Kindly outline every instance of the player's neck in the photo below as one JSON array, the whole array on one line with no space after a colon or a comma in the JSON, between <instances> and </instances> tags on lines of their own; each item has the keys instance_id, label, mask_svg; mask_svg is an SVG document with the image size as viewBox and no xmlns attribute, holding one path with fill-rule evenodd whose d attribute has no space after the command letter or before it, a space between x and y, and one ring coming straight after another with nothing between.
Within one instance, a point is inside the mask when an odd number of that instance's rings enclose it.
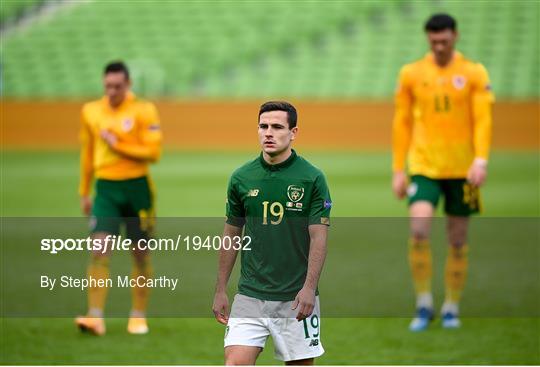
<instances>
[{"instance_id":1,"label":"player's neck","mask_svg":"<svg viewBox=\"0 0 540 367\"><path fill-rule=\"evenodd\" d=\"M452 61L454 57L454 51L452 51L447 57L441 58L434 57L435 64L439 67L443 68L448 66Z\"/></svg>"},{"instance_id":2,"label":"player's neck","mask_svg":"<svg viewBox=\"0 0 540 367\"><path fill-rule=\"evenodd\" d=\"M133 96L131 92L129 90L128 92L124 94L122 98L118 102L113 104L110 98L107 98L109 106L112 110L116 110L120 108L128 100L133 99Z\"/></svg>"},{"instance_id":3,"label":"player's neck","mask_svg":"<svg viewBox=\"0 0 540 367\"><path fill-rule=\"evenodd\" d=\"M280 153L276 155L272 156L267 153L263 151L263 158L268 164L272 165L279 164L285 161L290 157L292 153L292 150L289 146L289 148Z\"/></svg>"},{"instance_id":4,"label":"player's neck","mask_svg":"<svg viewBox=\"0 0 540 367\"><path fill-rule=\"evenodd\" d=\"M127 98L123 98L122 100L117 103L113 104L109 98L109 107L114 110L118 109L123 104L126 99Z\"/></svg>"}]
</instances>

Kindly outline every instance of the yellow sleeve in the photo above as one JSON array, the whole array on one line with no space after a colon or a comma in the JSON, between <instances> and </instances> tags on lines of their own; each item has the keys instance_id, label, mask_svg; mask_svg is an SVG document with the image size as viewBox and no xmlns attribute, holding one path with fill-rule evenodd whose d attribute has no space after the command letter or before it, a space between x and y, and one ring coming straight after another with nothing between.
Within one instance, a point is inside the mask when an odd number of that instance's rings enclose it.
<instances>
[{"instance_id":1,"label":"yellow sleeve","mask_svg":"<svg viewBox=\"0 0 540 367\"><path fill-rule=\"evenodd\" d=\"M494 101L494 96L492 92L488 74L483 65L477 64L478 68L476 72L475 83L473 86L472 104L473 102L474 140L473 139L475 158L488 159L491 141L492 129L492 105Z\"/></svg>"},{"instance_id":2,"label":"yellow sleeve","mask_svg":"<svg viewBox=\"0 0 540 367\"><path fill-rule=\"evenodd\" d=\"M406 65L400 70L399 80L395 96L395 113L393 121L392 142L393 157L392 164L392 168L394 172L404 170L407 154L409 149L412 131L412 96L411 89Z\"/></svg>"},{"instance_id":3,"label":"yellow sleeve","mask_svg":"<svg viewBox=\"0 0 540 367\"><path fill-rule=\"evenodd\" d=\"M80 157L80 173L79 194L82 196L89 196L91 184L93 177L93 148L94 150L93 136L90 127L86 118L85 109L83 108L81 115L81 124L79 137L81 146Z\"/></svg>"},{"instance_id":4,"label":"yellow sleeve","mask_svg":"<svg viewBox=\"0 0 540 367\"><path fill-rule=\"evenodd\" d=\"M121 154L133 159L146 160L153 162L157 161L161 154L161 146L162 136L161 127L157 110L153 104L149 104L140 112L142 113L138 116L141 124L139 134L139 142L136 143L123 141L119 140L113 147L114 150Z\"/></svg>"}]
</instances>

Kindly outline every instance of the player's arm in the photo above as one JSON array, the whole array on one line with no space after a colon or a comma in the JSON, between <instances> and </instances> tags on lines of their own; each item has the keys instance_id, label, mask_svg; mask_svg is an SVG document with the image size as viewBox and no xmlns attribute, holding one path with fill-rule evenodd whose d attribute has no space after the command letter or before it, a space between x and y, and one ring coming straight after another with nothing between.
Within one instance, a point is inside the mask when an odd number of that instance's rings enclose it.
<instances>
[{"instance_id":1,"label":"player's arm","mask_svg":"<svg viewBox=\"0 0 540 367\"><path fill-rule=\"evenodd\" d=\"M476 186L481 186L485 181L487 174L487 165L491 141L492 127L492 106L494 98L491 88L487 71L481 64L478 64L476 79L473 88L472 100L473 108L473 143L475 158L468 172L468 177L469 182Z\"/></svg>"},{"instance_id":2,"label":"player's arm","mask_svg":"<svg viewBox=\"0 0 540 367\"><path fill-rule=\"evenodd\" d=\"M392 162L393 178L392 187L395 194L400 199L405 197L407 181L405 171L405 163L410 144L412 132L412 96L410 86L409 78L407 74L407 65L400 72L398 85L395 96L395 112L393 121L392 136L392 154L393 152Z\"/></svg>"},{"instance_id":3,"label":"player's arm","mask_svg":"<svg viewBox=\"0 0 540 367\"><path fill-rule=\"evenodd\" d=\"M297 295L293 304L293 309L298 309L297 320L302 320L311 315L315 306L315 301L316 291L327 253L327 240L328 226L323 224L314 224L309 225L310 245L307 274L303 287Z\"/></svg>"},{"instance_id":4,"label":"player's arm","mask_svg":"<svg viewBox=\"0 0 540 367\"><path fill-rule=\"evenodd\" d=\"M297 320L301 320L311 315L315 305L317 288L327 252L327 237L331 207L332 203L327 183L323 173L317 176L314 182L312 197L310 205L308 230L310 238L310 248L308 258L308 266L305 280L302 288L297 295L292 306L293 310L298 310L297 316Z\"/></svg>"},{"instance_id":5,"label":"player's arm","mask_svg":"<svg viewBox=\"0 0 540 367\"><path fill-rule=\"evenodd\" d=\"M93 136L85 114L84 108L81 114L81 121L79 138L81 146L80 155L80 177L79 190L81 209L84 215L89 215L91 211L90 189L93 176L93 151L94 147Z\"/></svg>"},{"instance_id":6,"label":"player's arm","mask_svg":"<svg viewBox=\"0 0 540 367\"><path fill-rule=\"evenodd\" d=\"M217 321L223 324L227 324L229 315L229 303L226 291L229 278L235 263L238 252L233 247L227 250L222 247L219 253L218 272L216 284L215 295L212 309ZM229 237L231 239L236 236L241 237L244 224L245 224L245 210L242 203L241 196L237 191L235 173L230 178L227 191L226 212L226 222L223 234L223 238Z\"/></svg>"},{"instance_id":7,"label":"player's arm","mask_svg":"<svg viewBox=\"0 0 540 367\"><path fill-rule=\"evenodd\" d=\"M128 142L120 140L115 134L107 130L101 132L102 137L114 151L131 159L155 162L159 159L161 152L162 133L157 110L153 105L148 105L140 116L141 122L140 134L138 142Z\"/></svg>"},{"instance_id":8,"label":"player's arm","mask_svg":"<svg viewBox=\"0 0 540 367\"><path fill-rule=\"evenodd\" d=\"M229 303L227 293L227 285L237 257L238 251L232 247L228 249L221 248L219 253L218 270L213 308L213 312L217 321L223 324L227 324L229 313ZM242 227L239 227L226 223L223 234L223 238L231 238L242 235Z\"/></svg>"}]
</instances>

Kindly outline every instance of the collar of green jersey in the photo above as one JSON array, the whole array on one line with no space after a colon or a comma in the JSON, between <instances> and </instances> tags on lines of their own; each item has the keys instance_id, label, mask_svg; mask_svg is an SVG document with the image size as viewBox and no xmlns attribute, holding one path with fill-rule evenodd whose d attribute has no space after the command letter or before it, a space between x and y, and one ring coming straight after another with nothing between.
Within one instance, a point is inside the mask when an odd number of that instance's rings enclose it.
<instances>
[{"instance_id":1,"label":"collar of green jersey","mask_svg":"<svg viewBox=\"0 0 540 367\"><path fill-rule=\"evenodd\" d=\"M284 161L280 163L274 165L270 164L264 159L262 151L261 153L259 158L260 158L261 165L266 169L273 171L278 170L285 168L289 166L293 163L297 156L297 155L294 149L292 149L291 155Z\"/></svg>"}]
</instances>

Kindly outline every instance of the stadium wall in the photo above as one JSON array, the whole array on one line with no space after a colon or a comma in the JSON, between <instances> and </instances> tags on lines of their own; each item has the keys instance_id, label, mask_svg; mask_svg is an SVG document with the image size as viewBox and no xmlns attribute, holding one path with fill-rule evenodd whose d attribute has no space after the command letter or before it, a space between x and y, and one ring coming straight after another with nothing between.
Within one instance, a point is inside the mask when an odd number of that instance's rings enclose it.
<instances>
[{"instance_id":1,"label":"stadium wall","mask_svg":"<svg viewBox=\"0 0 540 367\"><path fill-rule=\"evenodd\" d=\"M205 150L214 149L240 150L258 148L255 140L257 112L261 101L210 102L206 101L161 101L156 103L162 119L166 147L173 149ZM300 148L323 150L328 149L352 150L371 149L388 149L390 145L391 125L393 106L391 102L342 102L298 101L296 105L299 111L300 134L296 145ZM69 149L78 147L79 114L83 102L25 102L4 100L1 104L1 144L3 149ZM493 145L494 149L530 150L539 148L539 133L540 107L538 101L522 102L500 102L494 105L494 126Z\"/></svg>"}]
</instances>

